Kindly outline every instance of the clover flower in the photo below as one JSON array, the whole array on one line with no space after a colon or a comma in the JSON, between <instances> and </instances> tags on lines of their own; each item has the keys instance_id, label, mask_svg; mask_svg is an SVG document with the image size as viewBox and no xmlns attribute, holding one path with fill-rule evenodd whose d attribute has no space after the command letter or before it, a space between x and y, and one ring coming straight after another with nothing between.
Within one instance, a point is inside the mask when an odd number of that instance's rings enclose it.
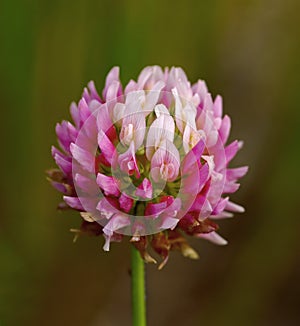
<instances>
[{"instance_id":1,"label":"clover flower","mask_svg":"<svg viewBox=\"0 0 300 326\"><path fill-rule=\"evenodd\" d=\"M80 229L71 229L77 234L103 235L105 239L104 250L109 251L110 243L121 241L124 236L130 236L132 244L138 249L145 262L156 262L150 252L156 252L162 259L159 268L163 267L168 259L170 250L180 250L184 256L194 259L198 258L196 251L189 246L185 235L206 239L220 245L228 243L215 231L219 230L216 220L231 217L234 212L244 212L243 207L230 201L228 196L239 188L238 179L246 174L248 167L229 168L228 165L242 146L242 142L236 141L226 145L231 126L230 117L222 114L222 98L218 95L214 101L207 89L205 82L200 80L192 86L181 68L162 69L159 65L144 68L136 81L132 80L123 88L119 78L119 67L114 67L108 74L102 96L99 95L93 82L88 83L78 104L72 103L70 109L73 122L64 121L56 126L56 132L60 149L52 147L52 155L59 169L48 170L48 176L53 186L63 194L64 202L59 205L61 209L69 207L80 212L82 223Z\"/></svg>"}]
</instances>

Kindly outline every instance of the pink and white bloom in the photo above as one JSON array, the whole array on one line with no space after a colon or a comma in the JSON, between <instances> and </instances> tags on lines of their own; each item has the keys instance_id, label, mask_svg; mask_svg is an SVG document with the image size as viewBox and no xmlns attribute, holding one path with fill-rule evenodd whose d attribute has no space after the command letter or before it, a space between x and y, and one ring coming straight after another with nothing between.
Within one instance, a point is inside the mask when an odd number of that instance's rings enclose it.
<instances>
[{"instance_id":1,"label":"pink and white bloom","mask_svg":"<svg viewBox=\"0 0 300 326\"><path fill-rule=\"evenodd\" d=\"M219 95L213 100L204 81L199 80L192 85L183 70L175 67L162 69L159 65L144 68L136 81L132 80L123 87L119 77L119 67L114 67L108 74L104 88L100 96L93 82L88 83L78 104L72 103L70 109L73 123L66 121L56 125L56 132L60 149L52 147L52 155L59 169L48 170L48 177L53 186L64 195L60 208L71 208L80 212L82 224L79 230L74 230L76 234L83 233L104 236L104 250L108 251L112 242L120 242L125 235L131 235L131 241L139 250L145 261L156 262L147 251L147 246L151 246L162 259L161 267L167 262L169 250L180 250L183 255L194 259L198 257L196 252L189 246L183 234L205 239L220 245L228 243L216 232L218 228L216 220L230 217L235 213L244 213L244 208L230 200L230 195L239 189L238 180L247 173L248 167L229 168L230 163L242 146L242 142L234 141L227 146L231 125L230 116L223 116L222 99Z\"/></svg>"},{"instance_id":2,"label":"pink and white bloom","mask_svg":"<svg viewBox=\"0 0 300 326\"><path fill-rule=\"evenodd\" d=\"M164 142L169 141L167 142L173 143L174 139L175 125L174 120L170 114L168 110L163 104L158 104L160 105L155 106L154 111L157 118L153 121L149 128L146 143L146 155L148 160L150 161L152 157L156 150L160 148Z\"/></svg>"}]
</instances>

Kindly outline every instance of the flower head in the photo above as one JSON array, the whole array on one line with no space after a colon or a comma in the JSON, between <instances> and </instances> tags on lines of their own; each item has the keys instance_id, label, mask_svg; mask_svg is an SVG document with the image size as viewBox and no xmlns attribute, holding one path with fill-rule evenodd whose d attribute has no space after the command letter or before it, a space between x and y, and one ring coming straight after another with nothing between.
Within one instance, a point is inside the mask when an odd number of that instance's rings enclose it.
<instances>
[{"instance_id":1,"label":"flower head","mask_svg":"<svg viewBox=\"0 0 300 326\"><path fill-rule=\"evenodd\" d=\"M246 174L247 167L231 168L227 167L242 145L242 142L235 141L226 146L230 128L230 118L226 115L222 117L222 99L219 95L213 100L204 82L200 80L192 86L181 68L163 69L157 66L145 68L140 74L136 82L132 80L123 88L119 79L119 70L116 66L108 74L102 96L99 95L93 82L90 82L78 104L72 103L70 110L74 124L64 121L56 126L56 132L60 149L52 147L52 155L59 169L48 170L48 176L53 186L63 194L64 204L59 204L61 208L69 207L80 212L82 224L79 230L72 230L77 234L84 233L103 236L105 240L104 250L108 251L112 241L121 241L125 234L131 236L131 241L139 250L145 261L156 262L147 251L150 246L162 259L160 269L167 262L170 250L180 250L183 255L194 259L198 257L197 253L190 247L184 235L207 239L222 246L228 242L216 233L218 226L215 221L221 218L231 217L233 212L243 212L244 208L229 201L229 195L239 188L238 179Z\"/></svg>"}]
</instances>

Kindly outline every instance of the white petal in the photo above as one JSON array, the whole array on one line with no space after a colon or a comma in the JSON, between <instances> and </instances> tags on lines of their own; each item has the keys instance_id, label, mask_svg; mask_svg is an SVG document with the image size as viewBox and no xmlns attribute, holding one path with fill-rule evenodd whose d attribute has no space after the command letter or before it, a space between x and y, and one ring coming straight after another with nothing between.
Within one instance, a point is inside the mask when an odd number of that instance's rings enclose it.
<instances>
[{"instance_id":1,"label":"white petal","mask_svg":"<svg viewBox=\"0 0 300 326\"><path fill-rule=\"evenodd\" d=\"M212 232L205 234L198 234L197 237L205 239L215 244L220 245L227 245L228 243L228 241L222 237L217 233L213 231L214 232Z\"/></svg>"}]
</instances>

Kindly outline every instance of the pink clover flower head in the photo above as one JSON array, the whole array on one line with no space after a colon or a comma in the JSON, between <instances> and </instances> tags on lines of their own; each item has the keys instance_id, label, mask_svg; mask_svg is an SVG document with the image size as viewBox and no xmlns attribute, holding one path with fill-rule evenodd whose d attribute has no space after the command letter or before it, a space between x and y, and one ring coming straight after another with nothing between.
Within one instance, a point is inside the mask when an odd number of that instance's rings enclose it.
<instances>
[{"instance_id":1,"label":"pink clover flower head","mask_svg":"<svg viewBox=\"0 0 300 326\"><path fill-rule=\"evenodd\" d=\"M240 213L244 211L243 207L230 201L229 196L239 188L238 180L247 173L248 167L229 168L229 164L242 146L242 142L234 141L227 145L232 120L227 115L223 116L221 96L213 99L206 86L205 82L200 80L192 85L183 70L175 67L162 69L158 66L151 66L143 69L136 81L132 80L123 87L119 78L119 67L114 67L108 74L104 88L100 96L93 82L88 83L78 104L72 103L70 109L73 122L64 121L56 126L59 148L52 147L52 155L58 168L47 171L50 182L63 196L63 203L59 204L60 209L70 208L80 212L82 223L79 229L71 229L77 235L86 234L104 237L104 250L109 251L111 242L119 242L126 236L130 236L131 242L139 250L145 262L157 262L148 252L149 247L161 257L160 269L166 264L171 250L180 250L184 256L194 259L198 257L194 249L189 246L186 235L205 239L220 245L228 243L217 233L218 227L215 220L230 217L235 213Z\"/></svg>"}]
</instances>

